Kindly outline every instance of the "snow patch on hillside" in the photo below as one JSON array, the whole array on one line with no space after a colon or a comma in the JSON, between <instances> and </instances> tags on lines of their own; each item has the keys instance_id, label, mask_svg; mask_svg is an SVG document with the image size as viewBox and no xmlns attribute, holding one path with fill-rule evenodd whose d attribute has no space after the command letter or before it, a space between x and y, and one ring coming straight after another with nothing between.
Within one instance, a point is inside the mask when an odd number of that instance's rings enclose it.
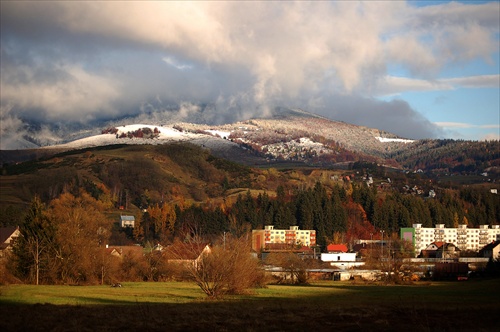
<instances>
[{"instance_id":1,"label":"snow patch on hillside","mask_svg":"<svg viewBox=\"0 0 500 332\"><path fill-rule=\"evenodd\" d=\"M380 142L384 143L391 142L408 143L412 143L415 141L413 140L408 139L394 138L376 137L374 138L378 139Z\"/></svg>"},{"instance_id":2,"label":"snow patch on hillside","mask_svg":"<svg viewBox=\"0 0 500 332\"><path fill-rule=\"evenodd\" d=\"M318 156L325 153L333 153L333 151L321 143L312 141L312 140L306 137L303 137L297 140L293 140L286 142L281 142L262 146L262 150L267 154L271 155L276 158L280 157L286 160L290 159L297 160L306 160L306 159L314 156Z\"/></svg>"},{"instance_id":3,"label":"snow patch on hillside","mask_svg":"<svg viewBox=\"0 0 500 332\"><path fill-rule=\"evenodd\" d=\"M207 132L215 136L218 136L222 138L226 138L226 139L230 136L231 132L218 130L205 130L205 132Z\"/></svg>"},{"instance_id":4,"label":"snow patch on hillside","mask_svg":"<svg viewBox=\"0 0 500 332\"><path fill-rule=\"evenodd\" d=\"M171 127L167 127L139 124L132 124L134 125L119 126L115 128L118 130L116 134L102 134L88 137L73 141L68 143L46 147L44 148L80 149L84 148L118 144L163 144L168 142L181 141L188 141L208 136L206 135L186 132L182 132ZM144 128L149 128L153 131L156 127L159 132L158 136L154 138L139 138L135 137L131 138L126 137L122 138L118 137L123 133L133 132Z\"/></svg>"}]
</instances>

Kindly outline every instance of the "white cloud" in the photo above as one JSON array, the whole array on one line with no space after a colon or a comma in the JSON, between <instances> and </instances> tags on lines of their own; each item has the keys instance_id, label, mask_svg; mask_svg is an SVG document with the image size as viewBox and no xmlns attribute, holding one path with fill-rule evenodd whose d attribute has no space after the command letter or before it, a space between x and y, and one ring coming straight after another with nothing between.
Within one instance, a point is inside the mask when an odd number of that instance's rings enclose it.
<instances>
[{"instance_id":1,"label":"white cloud","mask_svg":"<svg viewBox=\"0 0 500 332\"><path fill-rule=\"evenodd\" d=\"M169 65L179 70L193 69L192 68L194 67L191 65L182 63L177 60L173 57L166 57L162 58L162 60Z\"/></svg>"},{"instance_id":2,"label":"white cloud","mask_svg":"<svg viewBox=\"0 0 500 332\"><path fill-rule=\"evenodd\" d=\"M500 124L487 124L479 125L467 123L457 122L433 122L437 125L441 127L448 128L471 128L492 129L500 129Z\"/></svg>"},{"instance_id":3,"label":"white cloud","mask_svg":"<svg viewBox=\"0 0 500 332\"><path fill-rule=\"evenodd\" d=\"M435 124L441 127L448 128L469 128L473 127L473 125L468 123L454 122L435 122Z\"/></svg>"},{"instance_id":4,"label":"white cloud","mask_svg":"<svg viewBox=\"0 0 500 332\"><path fill-rule=\"evenodd\" d=\"M433 79L431 80L392 76L388 75L380 78L370 92L374 95L379 96L385 96L396 95L404 92L427 91L434 91L451 90L461 88L500 88L500 75L481 75L465 77L460 77L441 79Z\"/></svg>"},{"instance_id":5,"label":"white cloud","mask_svg":"<svg viewBox=\"0 0 500 332\"><path fill-rule=\"evenodd\" d=\"M52 68L54 78L48 79L39 79L44 73L45 68L37 67L18 66L15 71L11 68L2 72L1 83L2 99L7 101L16 108L31 110L44 113L37 116L41 119L46 116L54 120L70 120L84 121L101 116L106 113L113 115L114 111L110 105L119 95L116 82L108 78L92 74L77 66L69 65L62 65Z\"/></svg>"},{"instance_id":6,"label":"white cloud","mask_svg":"<svg viewBox=\"0 0 500 332\"><path fill-rule=\"evenodd\" d=\"M484 135L479 139L481 140L496 140L500 141L500 133L489 133L485 135Z\"/></svg>"},{"instance_id":7,"label":"white cloud","mask_svg":"<svg viewBox=\"0 0 500 332\"><path fill-rule=\"evenodd\" d=\"M472 88L500 88L500 75L482 75L465 77L461 77L444 79L440 81L445 82L457 87Z\"/></svg>"},{"instance_id":8,"label":"white cloud","mask_svg":"<svg viewBox=\"0 0 500 332\"><path fill-rule=\"evenodd\" d=\"M460 122L434 122L434 124L440 127L443 131L447 133L447 137L457 139L482 140L500 140L500 124L476 124Z\"/></svg>"},{"instance_id":9,"label":"white cloud","mask_svg":"<svg viewBox=\"0 0 500 332\"><path fill-rule=\"evenodd\" d=\"M376 88L371 92L375 95L383 96L392 95L396 95L404 92L413 91L426 91L449 90L453 89L453 86L444 81L440 80L432 80L414 79L406 77L386 76L378 80Z\"/></svg>"},{"instance_id":10,"label":"white cloud","mask_svg":"<svg viewBox=\"0 0 500 332\"><path fill-rule=\"evenodd\" d=\"M498 43L496 35L500 29L500 21L498 17L500 10L500 3L494 2L479 4L466 4L454 2L444 4L414 8L407 17L407 24L412 32L417 32L421 43L432 48L436 61L449 63L455 61L466 61L479 57L490 59L493 52L498 52Z\"/></svg>"},{"instance_id":11,"label":"white cloud","mask_svg":"<svg viewBox=\"0 0 500 332\"><path fill-rule=\"evenodd\" d=\"M396 94L406 91L422 91L491 86L498 85L498 75L440 79L437 75L444 64L459 63L477 58L490 59L493 52L498 51L499 3L473 5L454 3L417 8L406 2L354 2L229 2L55 2L2 2L1 20L2 38L2 104L10 103L16 106L16 111L40 110L52 118L75 120L141 111L141 105L155 110L154 102L182 104L214 103L213 119L236 119L257 113L264 114L273 106L311 107L312 111L347 118L358 103L375 102L369 97L384 94ZM365 119L402 114L417 122L423 120L407 105L401 103L388 106L392 113L383 112L383 105L373 105L379 111L364 114ZM394 63L411 73L411 77L388 76L387 67ZM338 95L354 96L348 99L352 104L339 106ZM424 134L431 133L425 124Z\"/></svg>"}]
</instances>

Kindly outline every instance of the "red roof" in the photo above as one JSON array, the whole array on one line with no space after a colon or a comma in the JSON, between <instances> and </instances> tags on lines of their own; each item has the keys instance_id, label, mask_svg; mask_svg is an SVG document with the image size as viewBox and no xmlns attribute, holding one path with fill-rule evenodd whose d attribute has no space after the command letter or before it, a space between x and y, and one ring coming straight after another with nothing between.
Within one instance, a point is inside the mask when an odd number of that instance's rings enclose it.
<instances>
[{"instance_id":1,"label":"red roof","mask_svg":"<svg viewBox=\"0 0 500 332\"><path fill-rule=\"evenodd\" d=\"M330 252L341 252L346 253L348 250L347 246L343 244L331 244L327 246L327 251Z\"/></svg>"}]
</instances>

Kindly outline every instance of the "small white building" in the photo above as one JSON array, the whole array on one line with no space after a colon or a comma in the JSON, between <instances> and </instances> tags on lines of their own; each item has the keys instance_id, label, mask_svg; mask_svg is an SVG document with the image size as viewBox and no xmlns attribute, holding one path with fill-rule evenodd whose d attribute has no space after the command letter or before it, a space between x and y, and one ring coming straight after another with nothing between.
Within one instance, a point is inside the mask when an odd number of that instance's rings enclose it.
<instances>
[{"instance_id":1,"label":"small white building","mask_svg":"<svg viewBox=\"0 0 500 332\"><path fill-rule=\"evenodd\" d=\"M133 216L122 215L121 217L120 215L120 227L124 228L129 227L134 228L135 224L135 217Z\"/></svg>"},{"instance_id":2,"label":"small white building","mask_svg":"<svg viewBox=\"0 0 500 332\"><path fill-rule=\"evenodd\" d=\"M335 266L342 269L345 269L359 266L364 265L364 262L356 262L356 253L344 253L341 252L337 253L321 253L321 261L330 263L331 266Z\"/></svg>"},{"instance_id":3,"label":"small white building","mask_svg":"<svg viewBox=\"0 0 500 332\"><path fill-rule=\"evenodd\" d=\"M340 252L338 253L322 253L321 256L321 260L324 262L355 262L356 260L356 253L344 253Z\"/></svg>"}]
</instances>

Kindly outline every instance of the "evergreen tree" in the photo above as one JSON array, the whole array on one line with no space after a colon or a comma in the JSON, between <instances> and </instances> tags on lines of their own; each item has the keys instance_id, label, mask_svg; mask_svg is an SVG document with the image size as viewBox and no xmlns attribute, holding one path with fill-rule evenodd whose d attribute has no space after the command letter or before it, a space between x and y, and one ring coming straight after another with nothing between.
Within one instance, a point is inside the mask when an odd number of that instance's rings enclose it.
<instances>
[{"instance_id":1,"label":"evergreen tree","mask_svg":"<svg viewBox=\"0 0 500 332\"><path fill-rule=\"evenodd\" d=\"M352 199L357 203L361 204L367 216L368 220L372 220L375 213L376 199L377 192L375 188L370 188L367 184L363 182L364 183L354 185L353 188Z\"/></svg>"},{"instance_id":2,"label":"evergreen tree","mask_svg":"<svg viewBox=\"0 0 500 332\"><path fill-rule=\"evenodd\" d=\"M15 243L13 250L16 263L16 274L23 279L38 285L45 274L46 270L49 265L49 260L53 255L52 251L56 245L55 228L47 214L46 206L42 203L39 197L35 197L32 201L29 209L23 222L20 227L20 236Z\"/></svg>"},{"instance_id":3,"label":"evergreen tree","mask_svg":"<svg viewBox=\"0 0 500 332\"><path fill-rule=\"evenodd\" d=\"M327 224L324 206L326 206L326 202L328 201L328 197L326 191L321 183L317 182L312 192L313 219L313 224L316 231L317 244L322 247L326 247L328 239L332 234L327 232L334 232Z\"/></svg>"},{"instance_id":4,"label":"evergreen tree","mask_svg":"<svg viewBox=\"0 0 500 332\"><path fill-rule=\"evenodd\" d=\"M345 233L347 230L348 217L346 209L343 206L340 198L338 192L333 192L330 200L330 204L332 207L332 220L333 224L332 227L334 232Z\"/></svg>"},{"instance_id":5,"label":"evergreen tree","mask_svg":"<svg viewBox=\"0 0 500 332\"><path fill-rule=\"evenodd\" d=\"M313 209L310 198L310 195L307 194L307 192L300 192L295 200L296 204L296 217L297 225L302 229L313 229Z\"/></svg>"}]
</instances>

